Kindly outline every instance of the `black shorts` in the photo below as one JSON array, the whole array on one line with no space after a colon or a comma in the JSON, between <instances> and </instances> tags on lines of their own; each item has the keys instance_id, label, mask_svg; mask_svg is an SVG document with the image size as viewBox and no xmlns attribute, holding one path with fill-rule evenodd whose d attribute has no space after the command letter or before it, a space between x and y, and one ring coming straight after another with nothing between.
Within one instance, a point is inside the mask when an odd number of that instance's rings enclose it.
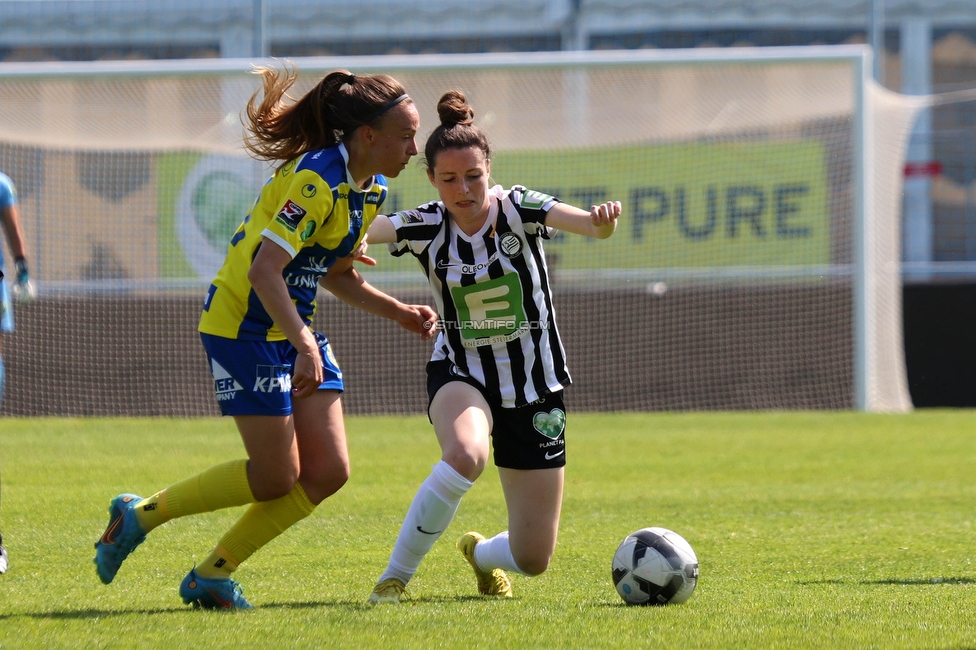
<instances>
[{"instance_id":1,"label":"black shorts","mask_svg":"<svg viewBox=\"0 0 976 650\"><path fill-rule=\"evenodd\" d=\"M427 365L428 417L430 404L438 391L449 382L460 381L478 389L490 407L493 423L491 434L495 466L513 469L541 469L562 467L566 465L565 438L566 413L561 391L545 395L538 400L522 407L506 408L501 406L501 397L489 391L473 378L457 374L456 366L448 360L430 361Z\"/></svg>"}]
</instances>

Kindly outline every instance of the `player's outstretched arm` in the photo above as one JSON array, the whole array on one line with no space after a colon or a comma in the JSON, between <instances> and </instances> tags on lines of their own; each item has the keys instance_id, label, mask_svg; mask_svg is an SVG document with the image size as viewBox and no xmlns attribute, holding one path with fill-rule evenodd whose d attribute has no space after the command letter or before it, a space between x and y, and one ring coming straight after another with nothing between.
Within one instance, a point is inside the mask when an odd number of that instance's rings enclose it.
<instances>
[{"instance_id":1,"label":"player's outstretched arm","mask_svg":"<svg viewBox=\"0 0 976 650\"><path fill-rule=\"evenodd\" d=\"M320 281L321 285L343 301L357 308L387 319L393 320L406 330L421 335L422 340L429 340L436 332L435 326L437 319L437 313L427 305L407 305L370 285L351 265L345 268L345 264L338 268L338 261Z\"/></svg>"},{"instance_id":2,"label":"player's outstretched arm","mask_svg":"<svg viewBox=\"0 0 976 650\"><path fill-rule=\"evenodd\" d=\"M553 206L546 215L545 224L558 230L601 239L605 239L611 236L615 230L618 218L621 213L621 203L617 201L608 201L599 205L595 205L590 208L589 212L564 203L559 203Z\"/></svg>"},{"instance_id":3,"label":"player's outstretched arm","mask_svg":"<svg viewBox=\"0 0 976 650\"><path fill-rule=\"evenodd\" d=\"M370 226L368 232L368 238L371 243L376 244L385 244L397 242L396 232L392 222L388 216L384 215L378 215Z\"/></svg>"}]
</instances>

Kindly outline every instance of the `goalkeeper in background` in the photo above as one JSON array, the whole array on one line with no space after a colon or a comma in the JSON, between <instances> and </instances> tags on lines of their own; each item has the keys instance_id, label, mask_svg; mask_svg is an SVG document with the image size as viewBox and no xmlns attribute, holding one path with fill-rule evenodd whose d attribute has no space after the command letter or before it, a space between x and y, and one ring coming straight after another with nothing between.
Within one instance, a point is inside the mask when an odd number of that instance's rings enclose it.
<instances>
[{"instance_id":1,"label":"goalkeeper in background","mask_svg":"<svg viewBox=\"0 0 976 650\"><path fill-rule=\"evenodd\" d=\"M14 317L11 298L11 293L18 303L23 304L31 302L35 296L35 291L30 281L27 260L27 253L25 239L20 225L15 188L11 179L0 171L0 217L14 260L14 273L6 269L2 246L0 249L0 408L4 398L5 372L3 358L3 334L14 331ZM8 284L8 278L12 287L12 292Z\"/></svg>"},{"instance_id":2,"label":"goalkeeper in background","mask_svg":"<svg viewBox=\"0 0 976 650\"><path fill-rule=\"evenodd\" d=\"M0 216L14 260L13 295L21 305L30 302L34 297L34 289L30 282L27 261L26 245L20 225L14 184L7 175L0 173ZM3 348L3 334L14 330L14 317L8 283L4 277L5 270L3 250L0 246L0 408L3 402L5 379L5 371L2 354ZM0 535L0 574L6 573L8 562L7 552L2 545L2 535Z\"/></svg>"}]
</instances>

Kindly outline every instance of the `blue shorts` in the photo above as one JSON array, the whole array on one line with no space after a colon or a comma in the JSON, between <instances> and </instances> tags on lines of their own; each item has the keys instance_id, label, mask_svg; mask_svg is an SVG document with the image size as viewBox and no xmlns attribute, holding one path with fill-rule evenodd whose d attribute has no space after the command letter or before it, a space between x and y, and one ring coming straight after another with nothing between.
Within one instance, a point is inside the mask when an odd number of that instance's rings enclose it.
<instances>
[{"instance_id":1,"label":"blue shorts","mask_svg":"<svg viewBox=\"0 0 976 650\"><path fill-rule=\"evenodd\" d=\"M297 352L289 341L263 341L230 339L201 333L201 337L213 378L215 394L222 414L226 416L247 415L288 415L292 413L291 375ZM316 332L315 336L318 343L323 363L324 379L318 390L344 390L342 374L327 338Z\"/></svg>"},{"instance_id":2,"label":"blue shorts","mask_svg":"<svg viewBox=\"0 0 976 650\"><path fill-rule=\"evenodd\" d=\"M13 307L7 281L5 279L0 281L0 333L8 333L14 331L14 320Z\"/></svg>"}]
</instances>

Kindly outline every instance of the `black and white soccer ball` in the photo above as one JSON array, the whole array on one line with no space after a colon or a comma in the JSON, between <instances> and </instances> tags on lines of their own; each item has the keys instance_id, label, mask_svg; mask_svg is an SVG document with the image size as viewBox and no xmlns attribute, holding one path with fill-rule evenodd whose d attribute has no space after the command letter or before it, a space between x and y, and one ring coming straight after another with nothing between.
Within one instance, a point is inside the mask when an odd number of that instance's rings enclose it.
<instances>
[{"instance_id":1,"label":"black and white soccer ball","mask_svg":"<svg viewBox=\"0 0 976 650\"><path fill-rule=\"evenodd\" d=\"M639 530L627 536L619 546L613 558L612 569L613 581L617 591L628 605L659 605L683 603L688 600L696 587L699 573L698 559L692 547L683 537L668 529L657 527L652 527Z\"/></svg>"}]
</instances>

